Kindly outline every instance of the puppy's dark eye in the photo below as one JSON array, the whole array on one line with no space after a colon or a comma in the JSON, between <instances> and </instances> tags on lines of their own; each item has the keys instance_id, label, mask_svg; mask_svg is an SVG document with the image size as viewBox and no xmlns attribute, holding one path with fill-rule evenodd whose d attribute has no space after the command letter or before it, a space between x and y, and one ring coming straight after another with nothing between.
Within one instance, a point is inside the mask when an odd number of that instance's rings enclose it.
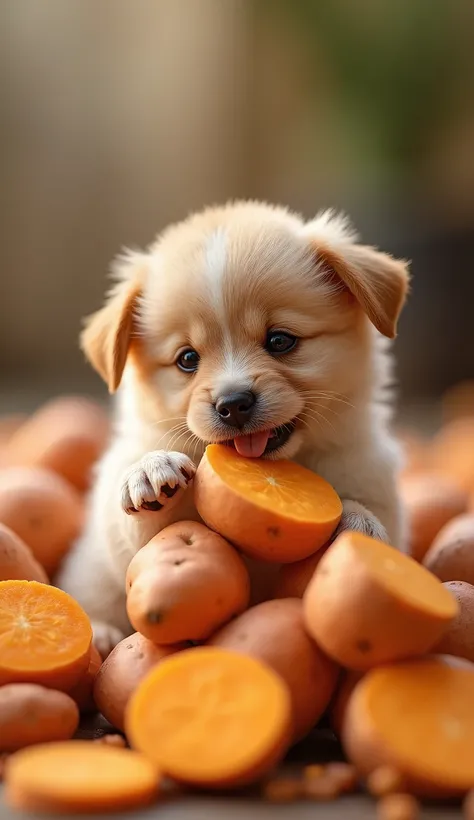
<instances>
[{"instance_id":1,"label":"puppy's dark eye","mask_svg":"<svg viewBox=\"0 0 474 820\"><path fill-rule=\"evenodd\" d=\"M265 348L271 355L278 355L286 353L292 350L297 345L298 338L288 333L281 331L269 331L265 343Z\"/></svg>"},{"instance_id":2,"label":"puppy's dark eye","mask_svg":"<svg viewBox=\"0 0 474 820\"><path fill-rule=\"evenodd\" d=\"M197 370L200 359L200 357L196 350L192 349L187 349L180 354L176 362L177 366L184 372L193 372Z\"/></svg>"}]
</instances>

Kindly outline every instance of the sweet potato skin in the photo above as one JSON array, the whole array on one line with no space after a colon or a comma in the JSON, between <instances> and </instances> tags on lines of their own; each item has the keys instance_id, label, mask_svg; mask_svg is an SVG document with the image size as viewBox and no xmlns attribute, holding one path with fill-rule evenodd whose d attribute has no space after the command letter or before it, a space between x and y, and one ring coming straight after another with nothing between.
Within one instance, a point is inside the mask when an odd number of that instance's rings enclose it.
<instances>
[{"instance_id":1,"label":"sweet potato skin","mask_svg":"<svg viewBox=\"0 0 474 820\"><path fill-rule=\"evenodd\" d=\"M185 640L201 641L206 639L219 627L244 610L248 606L250 595L250 580L245 564L234 548L220 536L203 525L192 521L175 523L163 530L135 555L130 564L127 575L127 609L130 620L135 629L158 644L172 644Z\"/></svg>"},{"instance_id":2,"label":"sweet potato skin","mask_svg":"<svg viewBox=\"0 0 474 820\"><path fill-rule=\"evenodd\" d=\"M10 528L0 523L0 581L7 580L18 580L37 581L41 583L48 583L48 578L44 569L35 558L32 552L25 542Z\"/></svg>"},{"instance_id":3,"label":"sweet potato skin","mask_svg":"<svg viewBox=\"0 0 474 820\"><path fill-rule=\"evenodd\" d=\"M445 634L432 651L437 654L444 654L462 658L474 663L474 586L461 581L453 581L444 583L458 603L459 607L459 612Z\"/></svg>"},{"instance_id":4,"label":"sweet potato skin","mask_svg":"<svg viewBox=\"0 0 474 820\"><path fill-rule=\"evenodd\" d=\"M33 684L23 683L0 686L0 752L12 752L33 744L52 741L66 740L72 737L78 727L79 719L79 710L73 699L64 693Z\"/></svg>"},{"instance_id":5,"label":"sweet potato skin","mask_svg":"<svg viewBox=\"0 0 474 820\"><path fill-rule=\"evenodd\" d=\"M469 513L452 519L441 529L424 557L423 565L444 582L455 581L463 581L474 585L474 513Z\"/></svg>"},{"instance_id":6,"label":"sweet potato skin","mask_svg":"<svg viewBox=\"0 0 474 820\"><path fill-rule=\"evenodd\" d=\"M93 696L96 707L110 723L123 732L125 710L130 697L138 685L151 669L159 663L166 657L184 648L184 644L180 646L157 646L140 634L136 632L118 644L103 663L98 671L94 681Z\"/></svg>"}]
</instances>

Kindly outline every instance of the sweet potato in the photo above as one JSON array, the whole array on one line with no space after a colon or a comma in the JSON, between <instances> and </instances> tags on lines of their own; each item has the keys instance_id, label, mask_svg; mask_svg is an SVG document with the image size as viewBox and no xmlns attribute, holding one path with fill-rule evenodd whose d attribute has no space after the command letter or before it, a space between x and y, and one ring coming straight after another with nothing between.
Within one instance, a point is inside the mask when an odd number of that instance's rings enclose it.
<instances>
[{"instance_id":1,"label":"sweet potato","mask_svg":"<svg viewBox=\"0 0 474 820\"><path fill-rule=\"evenodd\" d=\"M159 776L155 766L144 757L128 749L116 748L110 745L92 743L88 741L74 740L68 742L43 744L22 750L14 755L7 763L5 775L5 801L12 807L23 811L70 815L76 813L95 813L136 808L149 804L157 797L159 789Z\"/></svg>"},{"instance_id":2,"label":"sweet potato","mask_svg":"<svg viewBox=\"0 0 474 820\"><path fill-rule=\"evenodd\" d=\"M303 601L306 627L311 635L328 655L347 668L363 671L380 664L425 653L439 640L454 618L458 610L456 601L446 588L427 570L408 556L381 542L358 533L349 531L342 533L325 553L304 595Z\"/></svg>"},{"instance_id":3,"label":"sweet potato","mask_svg":"<svg viewBox=\"0 0 474 820\"><path fill-rule=\"evenodd\" d=\"M22 539L7 526L0 524L0 581L7 580L33 580L44 583L48 583L48 578L45 571L35 558L32 552Z\"/></svg>"},{"instance_id":4,"label":"sweet potato","mask_svg":"<svg viewBox=\"0 0 474 820\"><path fill-rule=\"evenodd\" d=\"M452 581L463 581L474 585L474 513L469 513L455 518L443 527L424 558L423 564L443 582Z\"/></svg>"},{"instance_id":5,"label":"sweet potato","mask_svg":"<svg viewBox=\"0 0 474 820\"><path fill-rule=\"evenodd\" d=\"M79 495L65 480L51 472L40 468L10 468L0 470L0 522L9 527L28 545L37 561L42 565L49 576L53 575L61 560L80 531L83 519L83 508Z\"/></svg>"},{"instance_id":6,"label":"sweet potato","mask_svg":"<svg viewBox=\"0 0 474 820\"><path fill-rule=\"evenodd\" d=\"M432 652L462 657L474 663L474 586L461 581L452 581L445 584L458 603L459 609L458 613L445 634L434 648Z\"/></svg>"},{"instance_id":7,"label":"sweet potato","mask_svg":"<svg viewBox=\"0 0 474 820\"><path fill-rule=\"evenodd\" d=\"M467 379L450 386L444 393L441 400L443 421L445 424L465 418L474 418L474 381L471 379Z\"/></svg>"},{"instance_id":8,"label":"sweet potato","mask_svg":"<svg viewBox=\"0 0 474 820\"><path fill-rule=\"evenodd\" d=\"M208 787L230 787L255 782L281 760L289 745L292 730L290 693L284 681L269 667L247 656L216 647L199 647L186 650L165 660L144 679L131 698L126 710L126 734L132 746L143 753L167 775L181 782Z\"/></svg>"},{"instance_id":9,"label":"sweet potato","mask_svg":"<svg viewBox=\"0 0 474 820\"><path fill-rule=\"evenodd\" d=\"M152 668L156 666L165 658L186 647L185 644L174 646L158 646L139 634L135 633L121 641L112 651L101 666L95 679L93 694L97 708L109 722L119 730L124 731L124 719L125 709L129 699L138 685Z\"/></svg>"},{"instance_id":10,"label":"sweet potato","mask_svg":"<svg viewBox=\"0 0 474 820\"><path fill-rule=\"evenodd\" d=\"M79 713L76 703L66 694L33 684L23 683L0 686L0 752L12 752L30 745L50 741L66 740L72 737L78 727Z\"/></svg>"},{"instance_id":11,"label":"sweet potato","mask_svg":"<svg viewBox=\"0 0 474 820\"><path fill-rule=\"evenodd\" d=\"M397 437L401 445L403 454L403 466L402 475L405 476L426 471L430 466L430 462L429 445L428 441L421 437L417 431L406 428L397 430Z\"/></svg>"},{"instance_id":12,"label":"sweet potato","mask_svg":"<svg viewBox=\"0 0 474 820\"><path fill-rule=\"evenodd\" d=\"M69 692L70 697L75 701L81 713L87 713L95 711L96 708L93 696L93 691L96 678L102 663L102 658L95 646L92 643L90 654L90 658L88 667L76 684Z\"/></svg>"},{"instance_id":13,"label":"sweet potato","mask_svg":"<svg viewBox=\"0 0 474 820\"><path fill-rule=\"evenodd\" d=\"M381 766L389 765L401 773L406 788L412 793L430 797L453 797L464 794L474 783L474 759L472 752L474 741L474 720L472 706L472 693L474 689L474 668L450 665L437 657L404 662L371 670L357 685L350 699L346 712L343 729L343 744L349 758L365 777Z\"/></svg>"},{"instance_id":14,"label":"sweet potato","mask_svg":"<svg viewBox=\"0 0 474 820\"><path fill-rule=\"evenodd\" d=\"M385 795L378 800L377 805L377 820L418 820L421 812L421 807L419 802L413 795L406 793L400 792Z\"/></svg>"},{"instance_id":15,"label":"sweet potato","mask_svg":"<svg viewBox=\"0 0 474 820\"><path fill-rule=\"evenodd\" d=\"M327 545L313 554L299 561L282 565L278 572L274 592L274 598L302 598L307 587L313 576L314 572L326 550Z\"/></svg>"},{"instance_id":16,"label":"sweet potato","mask_svg":"<svg viewBox=\"0 0 474 820\"><path fill-rule=\"evenodd\" d=\"M209 445L199 465L194 484L195 501L198 511L205 523L228 539L251 557L278 563L297 561L313 553L325 544L336 528L342 513L342 504L334 489L322 478L293 462L282 460L273 461L255 458L242 458L233 448L222 445Z\"/></svg>"},{"instance_id":17,"label":"sweet potato","mask_svg":"<svg viewBox=\"0 0 474 820\"><path fill-rule=\"evenodd\" d=\"M459 487L454 480L448 476L429 472L415 474L403 478L400 485L401 496L408 516L409 534L409 552L412 557L421 562L434 539L447 522L466 511L469 503L469 496L467 492Z\"/></svg>"},{"instance_id":18,"label":"sweet potato","mask_svg":"<svg viewBox=\"0 0 474 820\"><path fill-rule=\"evenodd\" d=\"M334 663L328 659L306 633L303 622L302 603L300 599L281 599L262 603L250 609L228 624L213 636L208 645L217 646L240 652L262 661L275 670L285 681L291 693L293 718L294 740L299 740L313 728L327 707L336 685L339 670Z\"/></svg>"},{"instance_id":19,"label":"sweet potato","mask_svg":"<svg viewBox=\"0 0 474 820\"><path fill-rule=\"evenodd\" d=\"M346 708L355 687L359 681L363 676L362 672L345 670L339 680L338 685L328 709L331 728L338 738L341 736Z\"/></svg>"},{"instance_id":20,"label":"sweet potato","mask_svg":"<svg viewBox=\"0 0 474 820\"><path fill-rule=\"evenodd\" d=\"M244 563L233 547L221 537L200 523L190 521L176 523L163 530L133 557L127 573L127 611L131 623L141 634L159 644L171 644L186 640L203 641L220 626L247 607L250 595L250 579Z\"/></svg>"},{"instance_id":21,"label":"sweet potato","mask_svg":"<svg viewBox=\"0 0 474 820\"><path fill-rule=\"evenodd\" d=\"M63 396L51 400L38 409L16 432L11 438L8 444L7 458L12 465L18 465L47 468L65 479L81 492L85 491L90 483L92 466L105 448L109 431L109 424L106 414L99 404L83 397Z\"/></svg>"},{"instance_id":22,"label":"sweet potato","mask_svg":"<svg viewBox=\"0 0 474 820\"><path fill-rule=\"evenodd\" d=\"M18 413L13 413L0 416L0 464L3 464L6 457L7 446L14 434L25 421L27 417L26 414Z\"/></svg>"},{"instance_id":23,"label":"sweet potato","mask_svg":"<svg viewBox=\"0 0 474 820\"><path fill-rule=\"evenodd\" d=\"M60 589L33 581L11 580L0 582L0 684L23 682L36 683L55 689L69 691L77 683L88 668L90 657L92 637L92 627L86 614L73 598Z\"/></svg>"},{"instance_id":24,"label":"sweet potato","mask_svg":"<svg viewBox=\"0 0 474 820\"><path fill-rule=\"evenodd\" d=\"M474 417L465 417L456 419L444 425L433 439L430 450L430 458L433 469L452 479L459 487L468 492L474 490Z\"/></svg>"}]
</instances>

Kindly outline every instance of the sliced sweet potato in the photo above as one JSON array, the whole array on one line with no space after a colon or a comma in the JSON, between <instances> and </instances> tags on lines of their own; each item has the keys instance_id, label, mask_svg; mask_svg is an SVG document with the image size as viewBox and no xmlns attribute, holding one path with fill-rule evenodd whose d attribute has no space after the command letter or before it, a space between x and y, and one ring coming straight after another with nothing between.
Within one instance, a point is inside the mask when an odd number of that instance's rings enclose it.
<instances>
[{"instance_id":1,"label":"sliced sweet potato","mask_svg":"<svg viewBox=\"0 0 474 820\"><path fill-rule=\"evenodd\" d=\"M304 593L319 563L327 548L327 545L313 554L299 561L282 565L278 572L274 593L274 598L303 598Z\"/></svg>"},{"instance_id":2,"label":"sliced sweet potato","mask_svg":"<svg viewBox=\"0 0 474 820\"><path fill-rule=\"evenodd\" d=\"M90 658L88 668L75 685L69 692L70 697L75 701L81 713L95 712L96 708L93 695L95 680L102 664L102 658L95 646L92 643L90 654Z\"/></svg>"},{"instance_id":3,"label":"sliced sweet potato","mask_svg":"<svg viewBox=\"0 0 474 820\"><path fill-rule=\"evenodd\" d=\"M240 652L262 661L275 670L285 681L291 693L294 731L294 741L301 739L314 727L327 707L335 688L338 675L338 667L323 653L306 632L303 621L302 602L298 599L281 599L262 603L250 609L228 624L213 636L209 644Z\"/></svg>"},{"instance_id":4,"label":"sliced sweet potato","mask_svg":"<svg viewBox=\"0 0 474 820\"><path fill-rule=\"evenodd\" d=\"M43 744L22 750L11 757L6 767L5 778L5 792L6 802L15 809L53 814L95 813L136 808L149 804L157 797L159 790L159 776L155 766L144 757L128 749L78 740L68 742Z\"/></svg>"},{"instance_id":5,"label":"sliced sweet potato","mask_svg":"<svg viewBox=\"0 0 474 820\"><path fill-rule=\"evenodd\" d=\"M196 507L204 522L254 558L280 563L297 561L315 552L326 543L338 525L342 512L342 504L336 492L324 479L296 463L284 460L273 461L257 458L243 458L233 448L222 445L209 445L197 471L194 488Z\"/></svg>"},{"instance_id":6,"label":"sliced sweet potato","mask_svg":"<svg viewBox=\"0 0 474 820\"><path fill-rule=\"evenodd\" d=\"M291 701L287 685L273 670L253 658L217 647L200 647L186 650L167 659L149 673L132 696L126 711L126 732L132 746L143 753L166 774L180 782L209 787L230 787L256 781L282 759L291 739Z\"/></svg>"},{"instance_id":7,"label":"sliced sweet potato","mask_svg":"<svg viewBox=\"0 0 474 820\"><path fill-rule=\"evenodd\" d=\"M447 630L457 613L458 605L447 589L430 573L413 559L390 546L356 532L347 531L341 534L325 553L304 595L303 601L306 627L311 635L328 655L347 668L363 671L380 664L425 653L430 650Z\"/></svg>"},{"instance_id":8,"label":"sliced sweet potato","mask_svg":"<svg viewBox=\"0 0 474 820\"><path fill-rule=\"evenodd\" d=\"M73 598L60 589L33 581L12 580L0 582L0 684L25 682L41 684L50 688L68 691L77 683L88 668L92 641L92 627L86 614Z\"/></svg>"},{"instance_id":9,"label":"sliced sweet potato","mask_svg":"<svg viewBox=\"0 0 474 820\"><path fill-rule=\"evenodd\" d=\"M411 792L430 797L453 797L465 794L474 782L474 759L472 752L474 741L474 720L472 706L472 693L474 689L474 668L448 664L442 659L426 658L373 669L358 683L350 699L346 712L343 729L343 744L349 758L365 777L381 766L389 765L401 773L406 788Z\"/></svg>"}]
</instances>

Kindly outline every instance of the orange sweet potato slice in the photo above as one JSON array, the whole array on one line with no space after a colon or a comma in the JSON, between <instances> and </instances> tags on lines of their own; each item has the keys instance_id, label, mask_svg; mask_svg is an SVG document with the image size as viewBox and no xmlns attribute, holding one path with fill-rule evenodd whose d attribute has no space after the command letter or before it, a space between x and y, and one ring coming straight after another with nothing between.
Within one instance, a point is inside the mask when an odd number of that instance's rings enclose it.
<instances>
[{"instance_id":1,"label":"orange sweet potato slice","mask_svg":"<svg viewBox=\"0 0 474 820\"><path fill-rule=\"evenodd\" d=\"M159 778L156 767L144 757L133 751L104 744L97 744L86 741L74 740L69 742L42 744L18 752L8 761L5 774L5 794L7 803L16 809L49 813L98 812L136 808L151 803L158 794Z\"/></svg>"},{"instance_id":2,"label":"orange sweet potato slice","mask_svg":"<svg viewBox=\"0 0 474 820\"><path fill-rule=\"evenodd\" d=\"M463 795L474 784L474 713L472 707L472 694L474 690L474 672L472 667L449 664L442 659L433 657L386 666L369 671L357 685L349 701L344 720L343 741L346 752L362 774L367 776L381 766L391 766L400 773L407 789L414 793L430 797Z\"/></svg>"},{"instance_id":3,"label":"orange sweet potato slice","mask_svg":"<svg viewBox=\"0 0 474 820\"><path fill-rule=\"evenodd\" d=\"M68 691L74 686L86 671L89 665L92 637L92 629L88 617L77 602L69 595L60 589L33 581L12 580L0 582L0 684L19 682L37 683L52 688Z\"/></svg>"},{"instance_id":4,"label":"orange sweet potato slice","mask_svg":"<svg viewBox=\"0 0 474 820\"><path fill-rule=\"evenodd\" d=\"M166 659L143 680L127 705L125 722L128 739L132 746L143 753L166 774L179 781L199 786L214 787L236 786L255 781L281 760L291 740L291 704L289 690L281 678L271 669L255 659L221 648L199 647L183 651Z\"/></svg>"},{"instance_id":5,"label":"orange sweet potato slice","mask_svg":"<svg viewBox=\"0 0 474 820\"><path fill-rule=\"evenodd\" d=\"M430 650L448 628L459 610L454 598L438 579L413 559L390 546L356 532L346 532L338 537L322 558L304 595L303 601L306 627L318 644L334 659L347 668L363 671L379 664L423 654Z\"/></svg>"},{"instance_id":6,"label":"orange sweet potato slice","mask_svg":"<svg viewBox=\"0 0 474 820\"><path fill-rule=\"evenodd\" d=\"M242 458L235 450L224 445L209 445L198 469L195 479L195 502L199 513L207 525L218 532L252 557L279 563L293 562L306 557L322 547L335 530L342 514L342 504L335 490L321 477L301 466L286 460L275 461Z\"/></svg>"}]
</instances>

